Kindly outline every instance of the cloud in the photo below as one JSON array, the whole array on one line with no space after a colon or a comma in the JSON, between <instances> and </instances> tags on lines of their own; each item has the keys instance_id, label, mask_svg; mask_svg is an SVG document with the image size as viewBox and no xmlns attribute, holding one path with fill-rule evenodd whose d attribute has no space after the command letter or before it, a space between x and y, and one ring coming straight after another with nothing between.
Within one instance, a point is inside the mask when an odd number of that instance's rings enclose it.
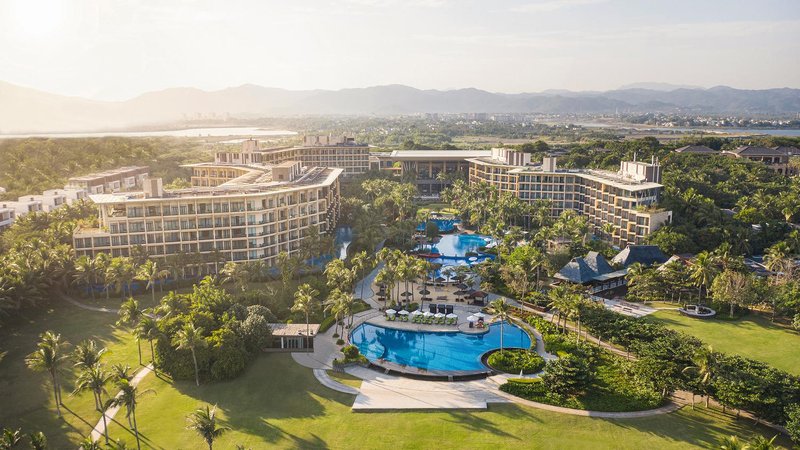
<instances>
[{"instance_id":1,"label":"cloud","mask_svg":"<svg viewBox=\"0 0 800 450\"><path fill-rule=\"evenodd\" d=\"M545 12L550 12L569 7L594 4L605 3L609 0L543 0L529 3L512 8L511 11L516 12L530 13Z\"/></svg>"}]
</instances>

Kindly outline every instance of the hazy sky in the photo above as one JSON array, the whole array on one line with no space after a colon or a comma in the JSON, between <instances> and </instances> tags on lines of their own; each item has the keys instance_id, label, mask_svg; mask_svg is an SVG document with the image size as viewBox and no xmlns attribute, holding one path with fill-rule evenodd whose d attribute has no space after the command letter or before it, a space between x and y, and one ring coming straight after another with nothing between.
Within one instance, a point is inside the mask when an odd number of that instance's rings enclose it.
<instances>
[{"instance_id":1,"label":"hazy sky","mask_svg":"<svg viewBox=\"0 0 800 450\"><path fill-rule=\"evenodd\" d=\"M191 0L0 0L0 80L59 93L105 99L125 99L146 91L181 86L216 89L248 83L295 89L360 87L393 83L436 89L471 87L504 92L540 91L547 89L604 90L639 81L667 82L708 87L723 84L741 88L800 87L800 0L539 0L535 1L471 0L349 0L345 1Z\"/></svg>"}]
</instances>

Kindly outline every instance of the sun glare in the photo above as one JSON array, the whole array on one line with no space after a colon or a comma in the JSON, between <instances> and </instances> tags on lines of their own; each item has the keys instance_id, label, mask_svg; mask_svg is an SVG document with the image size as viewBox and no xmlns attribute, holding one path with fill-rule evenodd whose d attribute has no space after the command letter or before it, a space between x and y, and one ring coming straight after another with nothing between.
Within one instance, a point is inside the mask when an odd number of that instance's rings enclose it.
<instances>
[{"instance_id":1,"label":"sun glare","mask_svg":"<svg viewBox=\"0 0 800 450\"><path fill-rule=\"evenodd\" d=\"M17 36L21 38L42 38L51 37L56 34L62 24L63 8L63 0L9 0L6 5L5 12L10 20L12 28Z\"/></svg>"}]
</instances>

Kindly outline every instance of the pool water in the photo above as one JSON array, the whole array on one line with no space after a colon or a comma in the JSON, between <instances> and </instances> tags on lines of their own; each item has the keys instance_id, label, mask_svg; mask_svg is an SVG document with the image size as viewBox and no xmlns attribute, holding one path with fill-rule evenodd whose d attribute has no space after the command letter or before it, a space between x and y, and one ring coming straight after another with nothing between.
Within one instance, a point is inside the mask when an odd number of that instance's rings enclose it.
<instances>
[{"instance_id":1,"label":"pool water","mask_svg":"<svg viewBox=\"0 0 800 450\"><path fill-rule=\"evenodd\" d=\"M460 234L456 235L446 235L440 237L439 241L432 246L426 245L424 249L430 253L437 253L447 257L464 257L469 252L478 252L478 249L492 242L491 238L487 236L468 234Z\"/></svg>"},{"instance_id":2,"label":"pool water","mask_svg":"<svg viewBox=\"0 0 800 450\"><path fill-rule=\"evenodd\" d=\"M455 228L458 223L462 222L458 219L430 219L426 222L422 222L417 226L416 230L419 232L425 232L427 222L432 222L436 224L439 232L446 233L452 232Z\"/></svg>"},{"instance_id":3,"label":"pool water","mask_svg":"<svg viewBox=\"0 0 800 450\"><path fill-rule=\"evenodd\" d=\"M487 369L481 362L480 357L488 351L500 348L500 323L491 324L487 333L475 335L458 332L439 332L399 330L382 327L365 322L351 333L351 342L358 347L361 353L371 361L382 359L398 364L429 370L454 371ZM525 331L514 325L506 322L503 328L503 344L505 348L512 347L529 348L532 341Z\"/></svg>"}]
</instances>

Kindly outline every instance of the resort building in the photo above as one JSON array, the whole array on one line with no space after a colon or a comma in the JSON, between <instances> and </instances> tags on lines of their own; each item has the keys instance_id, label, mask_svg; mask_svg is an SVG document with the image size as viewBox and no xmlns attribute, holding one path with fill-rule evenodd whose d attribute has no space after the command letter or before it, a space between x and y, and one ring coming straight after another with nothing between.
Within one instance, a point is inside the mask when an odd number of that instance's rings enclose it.
<instances>
[{"instance_id":1,"label":"resort building","mask_svg":"<svg viewBox=\"0 0 800 450\"><path fill-rule=\"evenodd\" d=\"M613 245L623 248L629 244L643 244L650 233L672 220L672 213L657 207L662 188L660 164L654 160L650 163L631 161L623 161L618 172L587 169L559 169L555 157L545 157L542 163L537 165L530 164L530 155L511 149L497 148L491 150L491 156L470 159L469 183L487 182L502 192L511 193L526 201L549 200L551 204L551 216L556 217L566 210L572 210L586 216L594 234L606 237Z\"/></svg>"},{"instance_id":2,"label":"resort building","mask_svg":"<svg viewBox=\"0 0 800 450\"><path fill-rule=\"evenodd\" d=\"M41 201L33 199L26 199L25 197L21 197L18 201L0 201L0 208L6 208L13 209L16 213L16 217L21 217L27 214L44 211L43 210Z\"/></svg>"},{"instance_id":3,"label":"resort building","mask_svg":"<svg viewBox=\"0 0 800 450\"><path fill-rule=\"evenodd\" d=\"M345 136L305 136L303 145L291 147L260 148L259 142L254 139L249 139L242 142L241 149L218 151L215 155L215 162L223 164L267 164L272 165L290 161L299 161L303 166L312 167L342 168L344 177L366 173L369 169L369 145L356 143L354 138Z\"/></svg>"},{"instance_id":4,"label":"resort building","mask_svg":"<svg viewBox=\"0 0 800 450\"><path fill-rule=\"evenodd\" d=\"M1 232L8 228L13 224L16 219L16 213L15 209L11 208L5 207L0 206L0 232Z\"/></svg>"},{"instance_id":5,"label":"resort building","mask_svg":"<svg viewBox=\"0 0 800 450\"><path fill-rule=\"evenodd\" d=\"M491 157L491 151L487 150L397 150L390 153L372 153L373 168L392 172L396 175L415 183L421 196L426 197L438 197L441 191L452 184L453 180L457 178L466 179L470 167L469 159L476 158Z\"/></svg>"},{"instance_id":6,"label":"resort building","mask_svg":"<svg viewBox=\"0 0 800 450\"><path fill-rule=\"evenodd\" d=\"M203 264L217 268L226 261L243 261L262 260L271 266L279 253L297 254L305 237L312 232L322 233L334 229L338 220L340 204L339 180L343 169L318 167L304 168L299 161L286 162L277 165L204 163L192 165L192 188L165 191L160 179L146 179L142 191L111 194L95 194L89 196L99 209L99 228L82 228L75 231L72 239L77 255L95 255L102 252L115 256L129 256L133 247L142 246L153 258L183 253L203 255L208 258Z\"/></svg>"},{"instance_id":7,"label":"resort building","mask_svg":"<svg viewBox=\"0 0 800 450\"><path fill-rule=\"evenodd\" d=\"M73 188L83 190L90 194L96 194L111 193L136 189L141 188L143 180L149 175L149 168L141 166L129 166L117 169L100 172L82 176L69 178L68 183L65 187L67 189Z\"/></svg>"},{"instance_id":8,"label":"resort building","mask_svg":"<svg viewBox=\"0 0 800 450\"><path fill-rule=\"evenodd\" d=\"M742 146L730 151L723 151L722 154L732 157L745 159L756 162L762 163L778 174L787 175L796 175L798 171L789 164L789 153L780 147L771 148L756 146Z\"/></svg>"},{"instance_id":9,"label":"resort building","mask_svg":"<svg viewBox=\"0 0 800 450\"><path fill-rule=\"evenodd\" d=\"M306 351L311 352L314 348L314 339L320 329L320 324L312 324L298 323L294 324L280 323L269 323L272 339L272 345L269 350L275 352L283 351L287 352Z\"/></svg>"},{"instance_id":10,"label":"resort building","mask_svg":"<svg viewBox=\"0 0 800 450\"><path fill-rule=\"evenodd\" d=\"M629 245L612 258L612 263L626 268L635 263L641 264L647 266L662 265L670 259L655 245Z\"/></svg>"}]
</instances>

